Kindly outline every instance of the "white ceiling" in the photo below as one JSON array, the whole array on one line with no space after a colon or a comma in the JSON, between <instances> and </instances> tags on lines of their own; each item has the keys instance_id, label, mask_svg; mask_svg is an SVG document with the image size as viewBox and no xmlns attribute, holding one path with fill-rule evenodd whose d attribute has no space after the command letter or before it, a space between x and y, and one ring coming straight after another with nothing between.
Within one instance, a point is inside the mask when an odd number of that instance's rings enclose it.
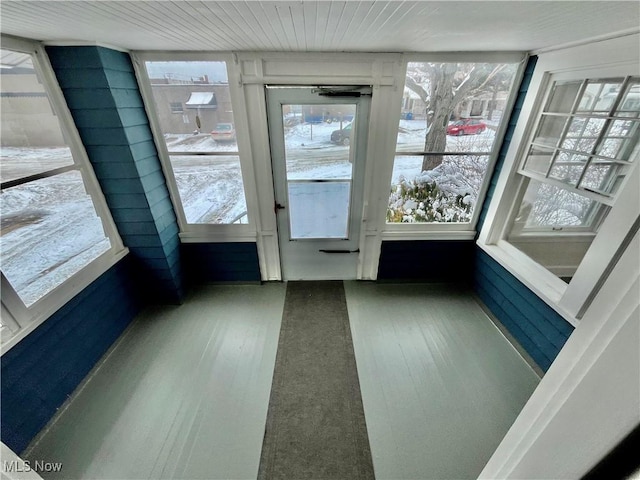
<instances>
[{"instance_id":1,"label":"white ceiling","mask_svg":"<svg viewBox=\"0 0 640 480\"><path fill-rule=\"evenodd\" d=\"M637 0L625 1L298 1L48 1L1 0L0 5L0 31L5 34L58 43L94 43L132 50L295 51L369 51L373 52L428 51L533 51L640 30L640 4Z\"/></svg>"}]
</instances>

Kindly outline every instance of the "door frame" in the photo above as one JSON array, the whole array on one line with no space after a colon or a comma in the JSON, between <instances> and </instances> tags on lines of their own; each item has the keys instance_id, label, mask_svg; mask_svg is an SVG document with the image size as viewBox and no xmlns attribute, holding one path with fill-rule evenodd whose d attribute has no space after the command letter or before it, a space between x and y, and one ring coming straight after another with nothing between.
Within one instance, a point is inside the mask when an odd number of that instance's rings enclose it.
<instances>
[{"instance_id":1,"label":"door frame","mask_svg":"<svg viewBox=\"0 0 640 480\"><path fill-rule=\"evenodd\" d=\"M368 53L266 52L241 52L233 54L233 60L228 66L230 83L237 82L241 94L237 104L246 114L248 132L247 157L253 176L246 186L256 197L255 211L249 206L256 223L255 241L257 246L262 281L282 281L274 205L275 201L267 120L267 109L264 85L312 86L319 85L370 85L372 89L365 175L363 217L361 226L357 278L363 280L376 280L382 235L385 223L388 195L383 194L389 189L400 111L398 107L402 100L404 80L404 55L395 53Z\"/></svg>"},{"instance_id":2,"label":"door frame","mask_svg":"<svg viewBox=\"0 0 640 480\"><path fill-rule=\"evenodd\" d=\"M279 86L266 85L265 89L271 150L271 157L275 199L274 208L277 216L278 238L282 277L288 280L303 280L356 279L358 271L360 236L364 199L364 183L371 89L367 86L336 86L326 87L302 86ZM356 106L356 113L354 121L354 141L349 150L350 160L353 166L352 170L349 202L348 239L317 238L313 239L291 239L286 152L284 138L283 105L316 105L327 106L344 104ZM282 205L282 209L276 209L275 205Z\"/></svg>"}]
</instances>

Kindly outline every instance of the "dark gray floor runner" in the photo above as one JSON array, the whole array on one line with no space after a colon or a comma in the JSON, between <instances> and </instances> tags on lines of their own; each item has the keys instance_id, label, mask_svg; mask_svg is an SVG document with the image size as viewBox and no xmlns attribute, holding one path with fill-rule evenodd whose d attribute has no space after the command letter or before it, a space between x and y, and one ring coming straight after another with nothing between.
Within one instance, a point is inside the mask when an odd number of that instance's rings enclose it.
<instances>
[{"instance_id":1,"label":"dark gray floor runner","mask_svg":"<svg viewBox=\"0 0 640 480\"><path fill-rule=\"evenodd\" d=\"M374 474L361 397L343 284L341 281L307 282L288 282L266 426L258 479L265 480L287 479L374 479Z\"/></svg>"}]
</instances>

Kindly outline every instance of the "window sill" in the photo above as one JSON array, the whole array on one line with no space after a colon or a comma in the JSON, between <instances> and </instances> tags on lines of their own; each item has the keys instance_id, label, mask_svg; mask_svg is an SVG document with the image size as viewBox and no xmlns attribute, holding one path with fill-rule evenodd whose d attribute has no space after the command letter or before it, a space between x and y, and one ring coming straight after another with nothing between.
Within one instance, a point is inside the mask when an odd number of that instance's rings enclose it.
<instances>
[{"instance_id":1,"label":"window sill","mask_svg":"<svg viewBox=\"0 0 640 480\"><path fill-rule=\"evenodd\" d=\"M207 231L192 231L182 232L178 235L182 243L224 243L247 242L257 242L257 235L255 231L242 231L245 229L237 229L231 228L227 230Z\"/></svg>"},{"instance_id":2,"label":"window sill","mask_svg":"<svg viewBox=\"0 0 640 480\"><path fill-rule=\"evenodd\" d=\"M561 307L560 302L567 289L567 284L559 278L521 252L504 240L500 240L494 245L487 245L478 240L477 245L553 309L574 327L578 325L578 321L573 314Z\"/></svg>"},{"instance_id":3,"label":"window sill","mask_svg":"<svg viewBox=\"0 0 640 480\"><path fill-rule=\"evenodd\" d=\"M429 225L427 230L424 225L418 225L412 224L410 228L398 228L396 227L392 230L387 230L382 232L381 237L383 241L388 240L474 240L476 234L476 230L431 229L437 225ZM421 227L419 229L414 227Z\"/></svg>"},{"instance_id":4,"label":"window sill","mask_svg":"<svg viewBox=\"0 0 640 480\"><path fill-rule=\"evenodd\" d=\"M126 247L116 252L110 251L106 252L35 303L27 311L30 315L30 319L20 319L23 326L10 337L3 341L0 354L3 355L31 333L68 302L126 256L130 252Z\"/></svg>"}]
</instances>

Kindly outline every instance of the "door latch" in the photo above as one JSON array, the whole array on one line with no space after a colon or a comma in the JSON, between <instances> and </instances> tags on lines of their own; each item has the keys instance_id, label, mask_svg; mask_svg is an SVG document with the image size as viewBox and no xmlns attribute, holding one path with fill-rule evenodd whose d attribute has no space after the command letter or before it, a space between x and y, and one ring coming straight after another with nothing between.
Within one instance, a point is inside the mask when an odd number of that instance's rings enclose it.
<instances>
[{"instance_id":1,"label":"door latch","mask_svg":"<svg viewBox=\"0 0 640 480\"><path fill-rule=\"evenodd\" d=\"M278 210L280 210L285 209L285 206L284 206L279 203L275 203L274 207L274 211L277 215Z\"/></svg>"}]
</instances>

